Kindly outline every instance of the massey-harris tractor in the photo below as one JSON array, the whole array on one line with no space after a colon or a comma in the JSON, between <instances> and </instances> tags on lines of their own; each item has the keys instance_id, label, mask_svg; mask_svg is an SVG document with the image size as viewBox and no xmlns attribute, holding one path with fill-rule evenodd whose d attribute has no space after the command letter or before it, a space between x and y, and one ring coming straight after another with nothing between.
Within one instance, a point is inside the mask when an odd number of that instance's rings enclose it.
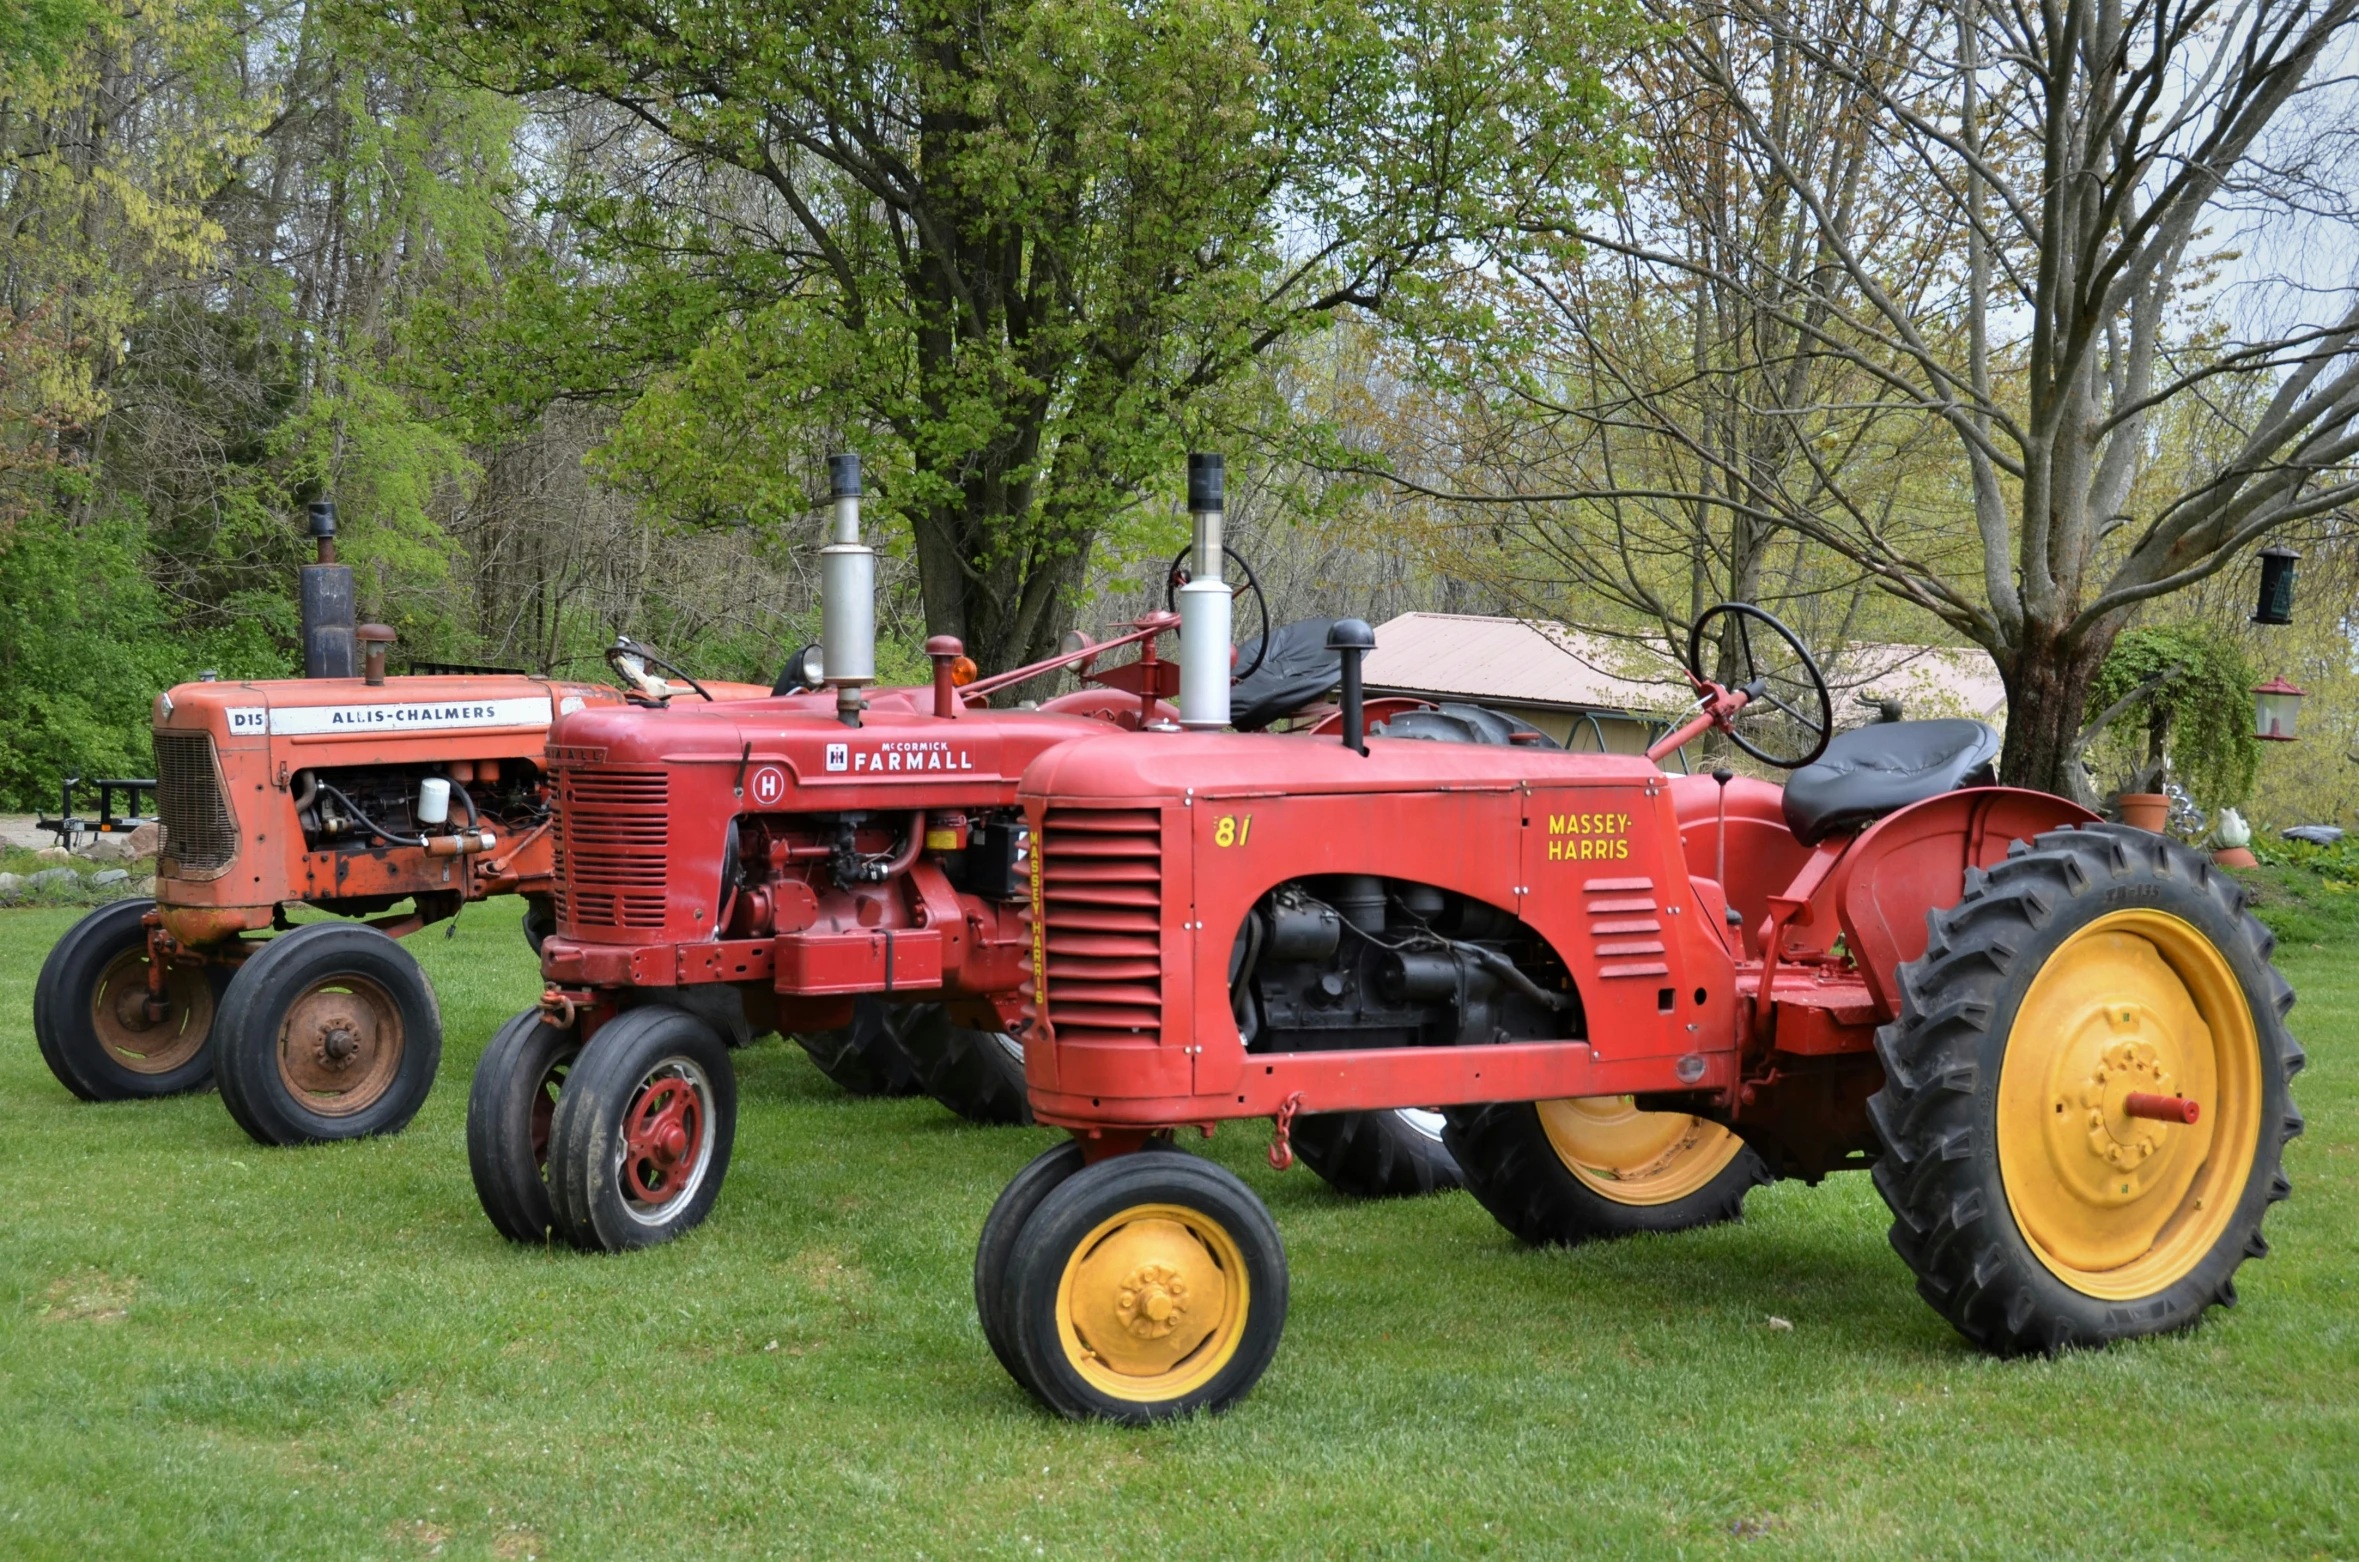
<instances>
[{"instance_id":1,"label":"massey-harris tractor","mask_svg":"<svg viewBox=\"0 0 2359 1562\"><path fill-rule=\"evenodd\" d=\"M1029 966L1027 832L1016 791L1025 767L1051 748L1098 735L1152 746L1190 725L1226 724L1233 667L1230 587L1215 564L1176 588L1177 613L1148 614L1120 637L976 682L955 638L931 640L932 688L874 690L873 554L861 541L857 458L831 458L835 539L822 553L823 643L806 679L833 689L833 713L805 705L585 709L560 717L547 744L560 822L555 931L543 944L544 1001L507 1022L482 1055L470 1099L468 1141L475 1188L494 1227L519 1242L557 1235L587 1250L619 1250L667 1240L701 1221L719 1194L734 1140L735 1093L728 1047L774 1029L794 1035L839 1081L873 1084L879 1051L905 1055L930 1092L976 1120L1025 1121L1022 987ZM1328 1124L1335 1153L1319 1167L1339 1188L1364 1195L1419 1192L1453 1184L1434 1121L1388 1111ZM1197 561L1221 560L1219 459L1195 457L1189 473ZM1095 685L1032 709L990 709L984 698L1072 663ZM1178 627L1182 661L1160 660L1157 637Z\"/></svg>"},{"instance_id":2,"label":"massey-harris tractor","mask_svg":"<svg viewBox=\"0 0 2359 1562\"><path fill-rule=\"evenodd\" d=\"M2049 796L1991 785L1995 735L1975 721L1887 722L1835 736L1823 678L1792 634L1752 606L1720 605L1698 622L1689 649L1697 712L1642 758L1556 752L1423 712L1358 739L1356 668L1346 663L1344 743L1196 733L1062 745L1034 762L1022 785L1032 842L1030 1097L1037 1118L1073 1133L1009 1184L981 1232L974 1277L984 1333L1013 1377L1062 1414L1140 1421L1233 1403L1272 1361L1288 1304L1286 1257L1268 1212L1239 1179L1166 1143L1173 1130L1226 1118L1275 1117L1277 1163L1299 1114L1441 1103L1465 1185L1518 1238L1558 1244L1727 1218L1766 1167L1802 1179L1870 1167L1922 1295L1974 1343L1997 1353L2042 1352L2176 1329L2234 1298L2234 1271L2262 1251L2263 1213L2287 1192L2280 1150L2302 1126L2287 1085L2304 1058L2284 1025L2293 998L2237 885L2200 854ZM1671 777L1656 762L1711 730L1792 775L1784 788L1716 773ZM1715 627L1739 672L1729 686L1705 679L1701 651ZM1780 643L1768 674L1752 643Z\"/></svg>"},{"instance_id":3,"label":"massey-harris tractor","mask_svg":"<svg viewBox=\"0 0 2359 1562\"><path fill-rule=\"evenodd\" d=\"M310 506L319 562L302 569L305 679L187 683L159 695L153 712L158 810L164 828L154 898L119 901L89 914L52 948L35 989L34 1026L42 1054L60 1083L89 1101L173 1095L217 1078L224 1104L256 1140L281 1145L399 1131L423 1102L440 1061L441 1025L432 988L398 939L491 895L523 894L539 911L553 887L551 811L543 751L550 722L564 710L666 699L670 688L626 641L609 654L632 691L511 674L384 675L389 628L354 625L351 569L335 561L333 504ZM691 683L703 699L768 696L766 687ZM288 902L365 920L288 924Z\"/></svg>"}]
</instances>

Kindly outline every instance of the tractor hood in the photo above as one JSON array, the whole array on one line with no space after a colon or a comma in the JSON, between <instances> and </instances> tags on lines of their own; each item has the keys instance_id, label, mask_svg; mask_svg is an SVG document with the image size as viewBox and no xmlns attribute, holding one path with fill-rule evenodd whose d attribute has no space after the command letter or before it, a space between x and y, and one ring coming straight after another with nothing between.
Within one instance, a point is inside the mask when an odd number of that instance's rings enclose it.
<instances>
[{"instance_id":1,"label":"tractor hood","mask_svg":"<svg viewBox=\"0 0 2359 1562\"><path fill-rule=\"evenodd\" d=\"M1069 744L1037 759L1023 775L1022 796L1041 799L1151 802L1190 794L1209 797L1463 790L1496 791L1529 784L1626 786L1662 776L1657 767L1642 756L1575 754L1536 747L1462 744L1372 737L1365 757L1333 737L1171 733L1149 741L1096 739Z\"/></svg>"}]
</instances>

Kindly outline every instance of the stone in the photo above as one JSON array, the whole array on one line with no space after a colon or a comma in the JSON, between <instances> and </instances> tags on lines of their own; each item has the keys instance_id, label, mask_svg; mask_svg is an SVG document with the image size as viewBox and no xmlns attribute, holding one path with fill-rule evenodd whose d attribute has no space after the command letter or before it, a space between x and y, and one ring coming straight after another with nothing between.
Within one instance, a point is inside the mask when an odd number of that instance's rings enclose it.
<instances>
[{"instance_id":1,"label":"stone","mask_svg":"<svg viewBox=\"0 0 2359 1562\"><path fill-rule=\"evenodd\" d=\"M24 876L12 872L0 872L0 892L16 889L25 883Z\"/></svg>"},{"instance_id":2,"label":"stone","mask_svg":"<svg viewBox=\"0 0 2359 1562\"><path fill-rule=\"evenodd\" d=\"M140 825L127 837L132 859L153 858L159 854L162 841L161 826L150 823Z\"/></svg>"},{"instance_id":3,"label":"stone","mask_svg":"<svg viewBox=\"0 0 2359 1562\"><path fill-rule=\"evenodd\" d=\"M88 846L86 854L90 860L100 862L118 862L128 860L132 854L127 834L102 834L93 838Z\"/></svg>"},{"instance_id":4,"label":"stone","mask_svg":"<svg viewBox=\"0 0 2359 1562\"><path fill-rule=\"evenodd\" d=\"M53 867L33 873L26 882L31 886L37 888L77 880L78 876L71 868Z\"/></svg>"},{"instance_id":5,"label":"stone","mask_svg":"<svg viewBox=\"0 0 2359 1562\"><path fill-rule=\"evenodd\" d=\"M34 854L37 861L50 864L63 864L71 861L71 855L64 847L55 845L39 848Z\"/></svg>"},{"instance_id":6,"label":"stone","mask_svg":"<svg viewBox=\"0 0 2359 1562\"><path fill-rule=\"evenodd\" d=\"M114 868L101 871L91 876L88 882L94 887L102 887L126 882L130 877L129 871L122 868Z\"/></svg>"}]
</instances>

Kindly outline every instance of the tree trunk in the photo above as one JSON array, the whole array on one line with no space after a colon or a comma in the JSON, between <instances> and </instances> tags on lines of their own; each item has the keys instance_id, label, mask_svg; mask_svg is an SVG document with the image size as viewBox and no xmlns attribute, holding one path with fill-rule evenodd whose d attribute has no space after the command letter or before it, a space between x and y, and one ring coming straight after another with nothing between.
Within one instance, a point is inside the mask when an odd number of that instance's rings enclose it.
<instances>
[{"instance_id":1,"label":"tree trunk","mask_svg":"<svg viewBox=\"0 0 2359 1562\"><path fill-rule=\"evenodd\" d=\"M2080 761L2079 739L2087 714L2089 689L2118 631L2110 622L2072 642L2057 637L2054 626L2027 620L2022 644L2000 666L2008 697L2005 743L2001 758L2000 780L2005 785L2045 791L2094 807L2098 796Z\"/></svg>"}]
</instances>

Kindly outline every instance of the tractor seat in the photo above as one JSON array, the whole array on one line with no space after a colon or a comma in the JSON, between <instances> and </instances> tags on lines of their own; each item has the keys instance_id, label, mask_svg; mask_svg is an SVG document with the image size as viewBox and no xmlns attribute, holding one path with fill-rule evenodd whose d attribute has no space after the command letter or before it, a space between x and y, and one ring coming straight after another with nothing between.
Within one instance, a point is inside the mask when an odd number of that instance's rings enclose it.
<instances>
[{"instance_id":1,"label":"tractor seat","mask_svg":"<svg viewBox=\"0 0 2359 1562\"><path fill-rule=\"evenodd\" d=\"M1783 791L1783 813L1788 826L1801 843L1813 846L1832 835L1853 830L1904 807L1964 786L1993 783L1991 764L2000 749L2000 738L1990 726L1974 720L1947 719L1874 723L1837 734L1819 759L1791 774Z\"/></svg>"}]
</instances>

